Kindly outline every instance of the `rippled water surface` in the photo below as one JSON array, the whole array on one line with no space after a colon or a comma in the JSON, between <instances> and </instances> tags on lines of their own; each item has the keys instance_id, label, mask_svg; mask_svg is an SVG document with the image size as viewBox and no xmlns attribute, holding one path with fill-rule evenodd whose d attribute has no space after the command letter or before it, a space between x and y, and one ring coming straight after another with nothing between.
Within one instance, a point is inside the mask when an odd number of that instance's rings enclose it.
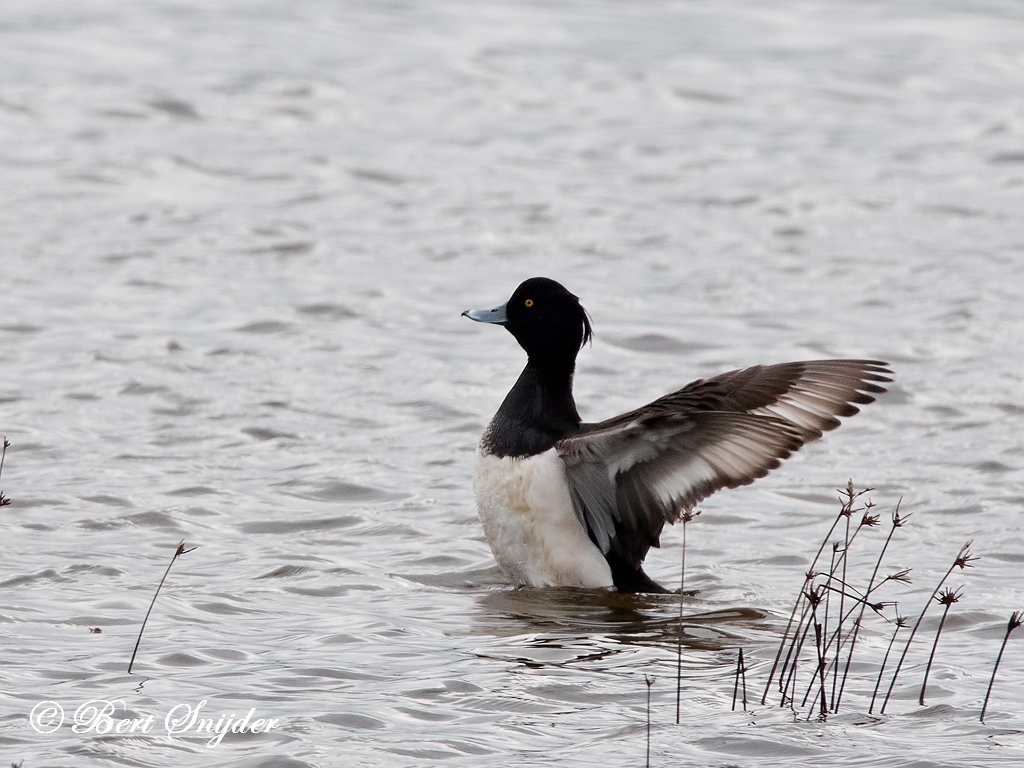
<instances>
[{"instance_id":1,"label":"rippled water surface","mask_svg":"<svg viewBox=\"0 0 1024 768\"><path fill-rule=\"evenodd\" d=\"M643 765L647 674L651 684L652 766L1018 766L1024 758L1024 632L1010 639L984 726L977 717L1009 613L1024 606L1024 309L1024 11L1017 2L615 2L4 2L0 14L0 429L10 440L0 486L13 503L2 509L0 741L4 760L37 766ZM680 726L674 725L677 597L509 589L494 565L473 510L470 476L475 442L524 360L507 333L459 318L463 308L493 306L534 273L559 278L584 299L598 335L581 356L576 395L585 419L606 418L696 378L743 365L835 355L890 360L897 382L881 401L753 486L713 496L689 528ZM949 580L964 593L943 628L924 708L916 700L940 610L923 623L884 718L866 712L891 625L868 616L841 711L826 722L757 700L803 574L837 509L835 489L850 479L867 486L885 520L899 499L913 518L892 542L887 568L913 568L914 583L885 592L913 616L965 540L982 559ZM280 719L268 734L230 734L213 750L195 733L168 739L162 719L174 706L207 700L206 711ZM74 733L70 715L92 699L123 700L130 716L157 718L150 734ZM678 585L682 532L670 530L648 560L651 576ZM176 561L150 618L132 676L125 669L154 589L180 539L194 549ZM28 714L43 699L60 703L70 719L53 734L36 733ZM751 712L730 712L738 648L748 657ZM853 582L863 584L887 530L863 532Z\"/></svg>"}]
</instances>

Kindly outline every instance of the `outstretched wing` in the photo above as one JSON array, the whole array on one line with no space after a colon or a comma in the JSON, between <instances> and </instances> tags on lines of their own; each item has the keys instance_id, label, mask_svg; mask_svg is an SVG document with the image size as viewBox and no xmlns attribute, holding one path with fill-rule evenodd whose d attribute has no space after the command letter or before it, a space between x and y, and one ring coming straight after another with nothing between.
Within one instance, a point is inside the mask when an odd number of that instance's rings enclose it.
<instances>
[{"instance_id":1,"label":"outstretched wing","mask_svg":"<svg viewBox=\"0 0 1024 768\"><path fill-rule=\"evenodd\" d=\"M650 546L657 546L665 522L674 522L682 511L721 488L747 484L767 473L797 449L839 425L838 416L851 416L885 389L878 383L890 381L885 363L867 360L826 360L753 367L698 381L632 412L598 424L584 425L581 432L555 445L564 463L576 514L602 553L612 553L638 568Z\"/></svg>"}]
</instances>

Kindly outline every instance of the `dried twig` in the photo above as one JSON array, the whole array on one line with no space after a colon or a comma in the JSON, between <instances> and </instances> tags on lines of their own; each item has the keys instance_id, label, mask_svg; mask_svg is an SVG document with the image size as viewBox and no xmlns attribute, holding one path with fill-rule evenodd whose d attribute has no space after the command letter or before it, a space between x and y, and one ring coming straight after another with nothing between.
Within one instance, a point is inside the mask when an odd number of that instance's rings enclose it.
<instances>
[{"instance_id":1,"label":"dried twig","mask_svg":"<svg viewBox=\"0 0 1024 768\"><path fill-rule=\"evenodd\" d=\"M193 551L195 547L184 549L184 539L178 544L175 552L156 589L142 624L128 667L128 673L130 674L140 643L147 622L158 595L171 568L178 557L189 552Z\"/></svg>"}]
</instances>

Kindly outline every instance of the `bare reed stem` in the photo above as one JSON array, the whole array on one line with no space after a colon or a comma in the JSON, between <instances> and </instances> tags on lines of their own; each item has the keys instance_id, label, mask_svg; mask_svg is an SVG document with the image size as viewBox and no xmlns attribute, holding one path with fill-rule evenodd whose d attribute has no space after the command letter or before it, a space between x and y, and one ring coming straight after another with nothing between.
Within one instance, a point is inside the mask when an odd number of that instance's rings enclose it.
<instances>
[{"instance_id":1,"label":"bare reed stem","mask_svg":"<svg viewBox=\"0 0 1024 768\"><path fill-rule=\"evenodd\" d=\"M1012 631L1021 626L1024 613L1016 611L1012 613L1007 625L1007 628L994 666L993 671L980 714L980 722L984 722L985 714L994 683L996 675L998 669L1010 635Z\"/></svg>"},{"instance_id":2,"label":"bare reed stem","mask_svg":"<svg viewBox=\"0 0 1024 768\"><path fill-rule=\"evenodd\" d=\"M891 519L891 527L881 549L867 587L865 597L869 596L873 591L876 578L889 545L897 528L902 527L910 515L900 516L899 511L902 501L902 496L896 506ZM862 603L860 611L854 625L838 695L834 704L834 709L838 712L857 641L862 624L865 611L868 603Z\"/></svg>"},{"instance_id":3,"label":"bare reed stem","mask_svg":"<svg viewBox=\"0 0 1024 768\"><path fill-rule=\"evenodd\" d=\"M676 725L680 724L681 692L681 670L683 623L683 602L684 598L687 532L687 523L700 514L701 510L693 511L685 508L680 516L683 526L683 537L681 563L681 576L679 600L678 627L677 652L676 707Z\"/></svg>"},{"instance_id":4,"label":"bare reed stem","mask_svg":"<svg viewBox=\"0 0 1024 768\"><path fill-rule=\"evenodd\" d=\"M179 543L157 587L150 604L141 627L128 667L128 672L130 675L142 637L145 627L158 595L171 568L178 557L192 551L196 548L184 549L184 539Z\"/></svg>"},{"instance_id":5,"label":"bare reed stem","mask_svg":"<svg viewBox=\"0 0 1024 768\"><path fill-rule=\"evenodd\" d=\"M936 634L926 667L919 699L919 705L924 705L926 688L929 676L940 635L950 608L954 603L958 602L963 593L947 588L939 595L935 599L943 605L944 609Z\"/></svg>"},{"instance_id":6,"label":"bare reed stem","mask_svg":"<svg viewBox=\"0 0 1024 768\"><path fill-rule=\"evenodd\" d=\"M785 677L792 656L792 652L796 644L795 636L800 634L802 621L793 630L793 624L802 601L811 582L817 575L815 567L840 520L852 514L856 499L872 490L868 488L858 492L854 490L852 480L849 480L845 489L839 490L841 508L830 528L823 539L815 556L805 575L805 580L799 591L782 637L767 681L762 695L761 704L765 704L773 681L778 670L780 678ZM794 633L794 641L790 642L786 659L779 671L779 665L792 629ZM783 693L783 701L788 684L784 687L780 682L780 689ZM800 617L806 616L806 610Z\"/></svg>"},{"instance_id":7,"label":"bare reed stem","mask_svg":"<svg viewBox=\"0 0 1024 768\"><path fill-rule=\"evenodd\" d=\"M880 668L878 678L877 678L869 708L869 714L873 713L873 709L881 682L889 656L897 635L898 631L906 625L907 621L904 617L899 616L897 608L894 631L890 640Z\"/></svg>"},{"instance_id":8,"label":"bare reed stem","mask_svg":"<svg viewBox=\"0 0 1024 768\"><path fill-rule=\"evenodd\" d=\"M741 679L742 679L742 706L745 713L747 710L747 698L745 670L744 656L742 646L738 653L733 696L732 703L732 711L735 711L736 703L739 691Z\"/></svg>"},{"instance_id":9,"label":"bare reed stem","mask_svg":"<svg viewBox=\"0 0 1024 768\"><path fill-rule=\"evenodd\" d=\"M818 660L818 673L820 681L820 715L823 719L827 714L827 704L825 690L826 685L825 676L825 659L823 654L822 641L822 627L815 615L814 620L815 637ZM812 606L812 614L814 609Z\"/></svg>"},{"instance_id":10,"label":"bare reed stem","mask_svg":"<svg viewBox=\"0 0 1024 768\"><path fill-rule=\"evenodd\" d=\"M969 540L960 550L957 556L930 596L927 603L915 623L901 654L879 713L884 714L887 705L897 680L899 672L906 657L913 639L928 609L946 580L956 567L963 569L970 566L971 562L978 559L970 554L969 548L973 542Z\"/></svg>"},{"instance_id":11,"label":"bare reed stem","mask_svg":"<svg viewBox=\"0 0 1024 768\"><path fill-rule=\"evenodd\" d=\"M650 768L650 755L651 733L651 688L656 678L648 677L645 673L644 677L647 688L646 703L646 768Z\"/></svg>"},{"instance_id":12,"label":"bare reed stem","mask_svg":"<svg viewBox=\"0 0 1024 768\"><path fill-rule=\"evenodd\" d=\"M0 476L2 476L4 462L6 451L10 444L5 435L2 439L2 450L0 450ZM0 507L7 506L12 502L7 498L0 490Z\"/></svg>"}]
</instances>

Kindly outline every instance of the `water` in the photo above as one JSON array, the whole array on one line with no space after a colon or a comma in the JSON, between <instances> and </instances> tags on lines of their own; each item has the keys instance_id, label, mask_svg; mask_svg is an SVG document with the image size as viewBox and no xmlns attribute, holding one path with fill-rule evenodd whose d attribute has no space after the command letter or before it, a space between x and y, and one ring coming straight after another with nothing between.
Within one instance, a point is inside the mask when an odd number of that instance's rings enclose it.
<instances>
[{"instance_id":1,"label":"water","mask_svg":"<svg viewBox=\"0 0 1024 768\"><path fill-rule=\"evenodd\" d=\"M652 765L1016 766L1023 759L1024 633L1010 639L985 726L977 716L1008 614L1022 606L1024 258L1024 11L1014 2L962 3L578 3L9 2L0 11L0 429L12 442L3 471L3 564L0 568L0 741L5 759L26 765L642 765L645 745L645 674L652 677ZM474 515L469 481L475 440L523 364L511 337L458 317L462 309L496 304L534 273L564 280L593 314L597 339L581 356L576 395L585 419L605 418L701 376L753 363L831 356L872 356L892 361L898 380L887 397L753 486L714 496L688 530L687 619L683 652L683 727L674 726L675 598L509 590L496 570ZM730 712L736 650L745 648L752 699L759 693L802 574L836 510L834 489L853 477L887 515L901 496L912 521L894 540L889 568L914 567L914 584L886 593L913 615L966 539L983 559L949 581L965 590L944 628L924 708L915 702L938 611L922 627L885 719L865 716L889 625L867 624L841 713L822 724L773 706ZM73 710L92 699L123 700L132 716L157 718L150 734L36 733L27 715L43 699ZM173 707L207 700L206 711L281 720L268 734L230 734L213 750L193 732L168 740L162 720ZM177 560L154 608L131 677L124 670L154 588L180 539L197 548ZM647 562L652 577L677 583L682 535L675 529ZM880 546L885 527L863 534L862 571Z\"/></svg>"}]
</instances>

